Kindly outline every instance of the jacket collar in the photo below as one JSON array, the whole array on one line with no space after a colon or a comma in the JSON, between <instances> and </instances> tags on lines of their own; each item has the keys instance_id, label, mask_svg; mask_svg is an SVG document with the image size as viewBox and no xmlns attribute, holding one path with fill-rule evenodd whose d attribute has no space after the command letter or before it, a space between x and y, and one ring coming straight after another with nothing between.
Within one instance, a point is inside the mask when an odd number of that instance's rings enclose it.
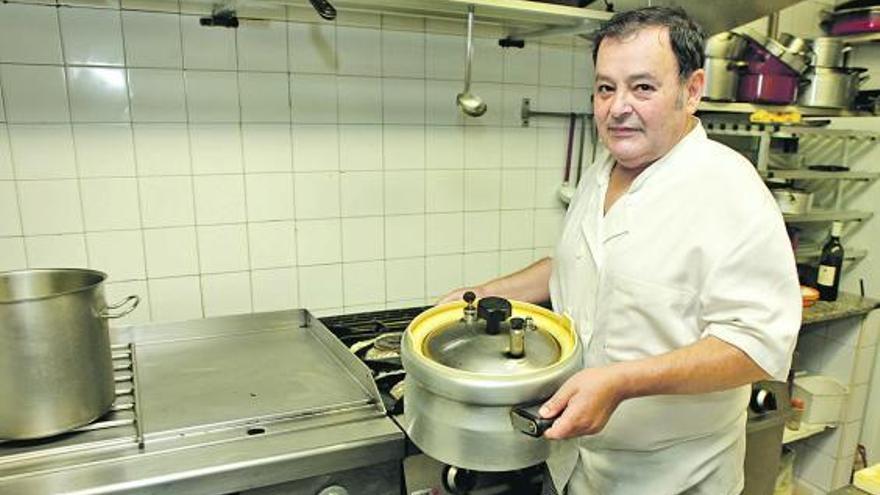
<instances>
[{"instance_id":1,"label":"jacket collar","mask_svg":"<svg viewBox=\"0 0 880 495\"><path fill-rule=\"evenodd\" d=\"M695 117L696 125L666 154L646 168L633 182L625 195L617 201L629 201L627 194L634 192L643 186L650 176L654 175L657 171L668 167L674 162L693 145L707 139L706 133L699 119ZM627 233L629 229L629 217L630 213L626 207L613 209L604 219L605 220L601 242L604 243L613 238ZM603 186L599 190L604 190L609 181L612 167L615 162L609 152L599 163L596 173L596 180L599 186ZM596 232L592 219L585 219L581 226L582 231L591 249L595 252L596 244ZM604 197L596 197L596 208L603 208L604 202Z\"/></svg>"}]
</instances>

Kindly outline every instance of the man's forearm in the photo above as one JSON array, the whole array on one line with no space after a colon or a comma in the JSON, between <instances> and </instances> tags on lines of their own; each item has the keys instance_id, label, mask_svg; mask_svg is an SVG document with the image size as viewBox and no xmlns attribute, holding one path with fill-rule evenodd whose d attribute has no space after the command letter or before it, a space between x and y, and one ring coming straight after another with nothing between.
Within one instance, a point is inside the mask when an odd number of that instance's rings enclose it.
<instances>
[{"instance_id":1,"label":"man's forearm","mask_svg":"<svg viewBox=\"0 0 880 495\"><path fill-rule=\"evenodd\" d=\"M546 257L517 272L493 280L479 286L480 297L495 295L517 300L536 303L545 301L549 299L549 281L552 270L552 258Z\"/></svg>"},{"instance_id":2,"label":"man's forearm","mask_svg":"<svg viewBox=\"0 0 880 495\"><path fill-rule=\"evenodd\" d=\"M618 363L612 366L618 372L621 379L621 390L624 399L629 398L663 394L699 394L728 389L769 378L768 374L740 349L722 340L710 336L686 347L661 355L640 360Z\"/></svg>"}]
</instances>

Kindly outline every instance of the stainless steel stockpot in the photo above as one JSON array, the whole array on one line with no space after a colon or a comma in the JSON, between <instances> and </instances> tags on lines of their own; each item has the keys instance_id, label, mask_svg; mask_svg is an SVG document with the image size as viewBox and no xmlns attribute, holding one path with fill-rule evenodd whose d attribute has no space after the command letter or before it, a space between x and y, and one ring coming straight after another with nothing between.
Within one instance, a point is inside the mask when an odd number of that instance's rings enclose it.
<instances>
[{"instance_id":1,"label":"stainless steel stockpot","mask_svg":"<svg viewBox=\"0 0 880 495\"><path fill-rule=\"evenodd\" d=\"M104 414L113 403L115 392L107 319L121 317L133 310L139 302L138 296L130 296L117 305L109 306L105 302L103 284L107 277L105 273L83 269L39 269L0 273L0 398L0 439L31 439L49 436L70 430L90 422Z\"/></svg>"},{"instance_id":2,"label":"stainless steel stockpot","mask_svg":"<svg viewBox=\"0 0 880 495\"><path fill-rule=\"evenodd\" d=\"M709 100L718 101L735 101L737 97L737 92L739 83L741 68L747 64L745 62L729 59L706 57L704 66L705 74L705 81L703 97Z\"/></svg>"},{"instance_id":3,"label":"stainless steel stockpot","mask_svg":"<svg viewBox=\"0 0 880 495\"><path fill-rule=\"evenodd\" d=\"M471 302L448 303L427 310L411 322L404 335L401 356L407 373L404 423L408 435L423 452L447 464L480 471L508 471L534 465L546 460L550 452L550 441L541 435L550 422L537 417L536 406L548 398L570 377L582 368L582 345L569 319L535 305L496 298L483 298L475 309ZM508 303L508 313L495 310Z\"/></svg>"},{"instance_id":4,"label":"stainless steel stockpot","mask_svg":"<svg viewBox=\"0 0 880 495\"><path fill-rule=\"evenodd\" d=\"M805 75L806 80L798 92L798 102L801 106L844 109L851 107L862 83L868 79L865 68L845 68L815 67Z\"/></svg>"},{"instance_id":5,"label":"stainless steel stockpot","mask_svg":"<svg viewBox=\"0 0 880 495\"><path fill-rule=\"evenodd\" d=\"M832 67L837 68L848 66L848 53L851 51L852 47L842 40L834 37L821 37L811 40L812 52L812 60L811 65L815 67Z\"/></svg>"},{"instance_id":6,"label":"stainless steel stockpot","mask_svg":"<svg viewBox=\"0 0 880 495\"><path fill-rule=\"evenodd\" d=\"M711 36L707 39L704 52L707 57L726 59L740 59L748 43L746 39L734 32L728 31Z\"/></svg>"}]
</instances>

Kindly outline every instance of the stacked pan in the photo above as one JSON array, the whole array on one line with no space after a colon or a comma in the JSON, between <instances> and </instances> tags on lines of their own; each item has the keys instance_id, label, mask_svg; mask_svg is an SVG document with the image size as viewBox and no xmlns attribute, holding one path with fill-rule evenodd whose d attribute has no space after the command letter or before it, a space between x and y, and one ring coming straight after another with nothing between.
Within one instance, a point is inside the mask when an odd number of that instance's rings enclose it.
<instances>
[{"instance_id":1,"label":"stacked pan","mask_svg":"<svg viewBox=\"0 0 880 495\"><path fill-rule=\"evenodd\" d=\"M742 58L747 45L747 40L733 32L723 32L709 38L706 43L705 53L706 57L704 67L706 75L706 83L704 89L703 98L715 101L736 101L741 68L746 65Z\"/></svg>"},{"instance_id":2,"label":"stacked pan","mask_svg":"<svg viewBox=\"0 0 880 495\"><path fill-rule=\"evenodd\" d=\"M839 38L829 37L820 37L811 41L812 55L811 66L804 76L805 80L799 92L798 103L803 106L842 109L851 107L861 85L867 78L866 69L849 67L848 53L852 48Z\"/></svg>"}]
</instances>

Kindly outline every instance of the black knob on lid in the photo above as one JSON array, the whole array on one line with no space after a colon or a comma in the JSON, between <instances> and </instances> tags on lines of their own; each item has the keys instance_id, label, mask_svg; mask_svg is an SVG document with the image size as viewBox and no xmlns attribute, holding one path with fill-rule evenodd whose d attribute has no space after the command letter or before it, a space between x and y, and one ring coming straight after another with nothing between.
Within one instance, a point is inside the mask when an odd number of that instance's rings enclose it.
<instances>
[{"instance_id":1,"label":"black knob on lid","mask_svg":"<svg viewBox=\"0 0 880 495\"><path fill-rule=\"evenodd\" d=\"M486 320L487 324L486 329L487 333L492 334L497 334L500 329L500 323L508 319L512 313L512 307L509 301L503 298L497 297L486 297L479 300L477 308L477 312L478 318Z\"/></svg>"},{"instance_id":2,"label":"black knob on lid","mask_svg":"<svg viewBox=\"0 0 880 495\"><path fill-rule=\"evenodd\" d=\"M469 305L473 303L476 298L476 296L474 292L470 291L466 291L463 295L463 298L465 302Z\"/></svg>"}]
</instances>

